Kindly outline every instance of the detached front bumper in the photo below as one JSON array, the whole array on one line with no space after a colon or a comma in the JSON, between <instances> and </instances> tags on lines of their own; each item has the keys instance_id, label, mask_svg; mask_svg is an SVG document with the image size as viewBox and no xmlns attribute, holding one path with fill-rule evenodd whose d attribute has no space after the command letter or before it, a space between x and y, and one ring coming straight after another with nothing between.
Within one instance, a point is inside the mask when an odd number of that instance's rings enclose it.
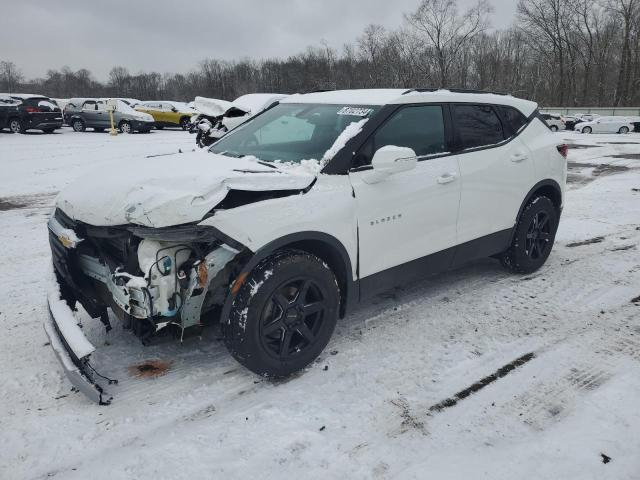
<instances>
[{"instance_id":1,"label":"detached front bumper","mask_svg":"<svg viewBox=\"0 0 640 480\"><path fill-rule=\"evenodd\" d=\"M108 379L98 374L90 363L90 356L96 349L86 338L67 303L61 299L59 286L55 280L47 299L48 303L49 317L44 323L44 328L51 345L69 380L78 390L92 400L101 405L110 405L112 398L98 382L98 378L104 379L109 384L114 384L118 381Z\"/></svg>"}]
</instances>

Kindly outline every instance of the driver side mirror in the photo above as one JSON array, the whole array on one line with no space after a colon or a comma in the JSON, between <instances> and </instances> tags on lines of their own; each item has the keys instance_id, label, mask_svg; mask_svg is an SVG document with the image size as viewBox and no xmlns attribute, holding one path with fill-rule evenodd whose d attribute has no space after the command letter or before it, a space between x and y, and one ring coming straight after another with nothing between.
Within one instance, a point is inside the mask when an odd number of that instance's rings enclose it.
<instances>
[{"instance_id":1,"label":"driver side mirror","mask_svg":"<svg viewBox=\"0 0 640 480\"><path fill-rule=\"evenodd\" d=\"M417 164L417 159L415 151L412 148L389 145L380 148L375 153L372 160L372 164L373 170L364 175L363 182L370 184L378 183L391 175L411 170L415 168Z\"/></svg>"}]
</instances>

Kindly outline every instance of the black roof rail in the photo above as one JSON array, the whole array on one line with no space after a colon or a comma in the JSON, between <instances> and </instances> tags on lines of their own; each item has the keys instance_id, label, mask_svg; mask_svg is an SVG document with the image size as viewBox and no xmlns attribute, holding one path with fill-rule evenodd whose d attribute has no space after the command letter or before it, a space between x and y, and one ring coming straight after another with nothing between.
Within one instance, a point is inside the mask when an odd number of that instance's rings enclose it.
<instances>
[{"instance_id":1,"label":"black roof rail","mask_svg":"<svg viewBox=\"0 0 640 480\"><path fill-rule=\"evenodd\" d=\"M433 92L440 90L445 90L449 91L453 93L467 93L482 94L507 95L511 95L510 93L504 92L484 90L474 89L448 88L443 87L439 88L432 87L428 88L416 88L404 93L413 92L418 92L422 93Z\"/></svg>"},{"instance_id":2,"label":"black roof rail","mask_svg":"<svg viewBox=\"0 0 640 480\"><path fill-rule=\"evenodd\" d=\"M307 93L319 93L333 91L336 89L316 89L305 92Z\"/></svg>"}]
</instances>

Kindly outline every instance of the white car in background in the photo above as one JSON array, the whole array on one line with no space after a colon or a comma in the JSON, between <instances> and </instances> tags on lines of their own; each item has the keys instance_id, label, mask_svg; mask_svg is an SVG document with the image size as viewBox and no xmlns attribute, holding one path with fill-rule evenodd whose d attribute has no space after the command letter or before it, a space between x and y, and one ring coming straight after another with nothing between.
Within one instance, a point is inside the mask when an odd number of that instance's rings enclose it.
<instances>
[{"instance_id":1,"label":"white car in background","mask_svg":"<svg viewBox=\"0 0 640 480\"><path fill-rule=\"evenodd\" d=\"M541 116L545 121L549 127L550 130L555 132L566 129L565 122L559 114L549 113L541 113Z\"/></svg>"},{"instance_id":2,"label":"white car in background","mask_svg":"<svg viewBox=\"0 0 640 480\"><path fill-rule=\"evenodd\" d=\"M574 130L578 132L587 134L594 133L617 133L624 134L628 133L634 129L634 126L628 117L623 117L610 116L606 117L598 117L591 121L584 121L575 125Z\"/></svg>"}]
</instances>

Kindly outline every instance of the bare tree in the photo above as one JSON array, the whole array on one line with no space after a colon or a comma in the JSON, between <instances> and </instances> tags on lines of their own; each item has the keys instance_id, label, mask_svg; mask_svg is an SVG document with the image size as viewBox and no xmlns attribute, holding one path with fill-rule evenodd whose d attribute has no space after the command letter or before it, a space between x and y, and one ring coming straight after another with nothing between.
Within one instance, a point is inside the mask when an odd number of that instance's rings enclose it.
<instances>
[{"instance_id":1,"label":"bare tree","mask_svg":"<svg viewBox=\"0 0 640 480\"><path fill-rule=\"evenodd\" d=\"M638 42L633 42L632 37L638 36L638 32L640 19L640 0L609 0L607 6L610 11L622 22L623 31L621 41L621 45L620 60L614 105L618 106L620 102L628 100L631 83L631 78L633 67L632 44Z\"/></svg>"},{"instance_id":2,"label":"bare tree","mask_svg":"<svg viewBox=\"0 0 640 480\"><path fill-rule=\"evenodd\" d=\"M436 59L439 76L439 86L447 86L450 81L450 70L455 59L475 36L485 31L488 27L488 16L492 9L491 5L485 0L480 0L472 7L462 14L459 14L456 0L422 0L416 12L405 16L416 37L421 41L424 50L432 51Z\"/></svg>"},{"instance_id":3,"label":"bare tree","mask_svg":"<svg viewBox=\"0 0 640 480\"><path fill-rule=\"evenodd\" d=\"M9 93L15 92L18 86L23 80L23 75L13 62L9 61L0 61L0 81L1 89L6 92Z\"/></svg>"}]
</instances>

